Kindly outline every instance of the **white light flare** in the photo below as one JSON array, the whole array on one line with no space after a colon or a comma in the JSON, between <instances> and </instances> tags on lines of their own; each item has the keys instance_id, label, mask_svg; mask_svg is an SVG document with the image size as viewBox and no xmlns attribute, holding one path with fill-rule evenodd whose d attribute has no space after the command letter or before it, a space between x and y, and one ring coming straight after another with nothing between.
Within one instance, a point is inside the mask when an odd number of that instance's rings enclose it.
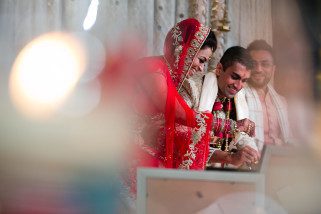
<instances>
[{"instance_id":1,"label":"white light flare","mask_svg":"<svg viewBox=\"0 0 321 214\"><path fill-rule=\"evenodd\" d=\"M86 67L86 53L80 42L74 37L66 33L53 32L41 36L33 40L26 46L22 50L17 57L13 65L9 82L11 98L15 106L23 113L34 118L41 118L50 116L65 100L78 82Z\"/></svg>"},{"instance_id":2,"label":"white light flare","mask_svg":"<svg viewBox=\"0 0 321 214\"><path fill-rule=\"evenodd\" d=\"M88 9L88 10L87 14L83 23L83 29L87 31L91 29L91 27L95 24L97 15L98 8L99 2L99 0L92 0Z\"/></svg>"}]
</instances>

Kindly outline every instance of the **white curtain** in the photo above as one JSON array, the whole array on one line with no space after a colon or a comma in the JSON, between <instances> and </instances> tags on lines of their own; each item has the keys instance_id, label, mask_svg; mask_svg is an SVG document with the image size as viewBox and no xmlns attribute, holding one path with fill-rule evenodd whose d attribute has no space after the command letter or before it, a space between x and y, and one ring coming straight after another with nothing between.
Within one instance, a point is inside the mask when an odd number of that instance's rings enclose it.
<instances>
[{"instance_id":1,"label":"white curtain","mask_svg":"<svg viewBox=\"0 0 321 214\"><path fill-rule=\"evenodd\" d=\"M256 39L262 39L266 40L270 44L272 44L272 27L271 4L271 0L250 0L240 1L236 0L230 1L228 3L228 8L230 20L231 30L227 35L226 44L226 48L235 45L240 45L245 47L251 42Z\"/></svg>"},{"instance_id":2,"label":"white curtain","mask_svg":"<svg viewBox=\"0 0 321 214\"><path fill-rule=\"evenodd\" d=\"M129 33L134 30L143 36L147 45L147 49L146 54L161 54L163 41L167 32L173 24L188 17L194 17L206 24L211 24L210 20L213 5L218 4L225 4L225 0L133 0L100 0L99 3L97 20L91 31L96 37L101 39L104 43L119 38L119 35ZM0 2L1 26L1 41L7 43L11 43L15 49L19 49L35 36L48 31L57 30L81 31L83 22L90 4L91 0L30 0L26 1L16 0L3 0ZM272 39L271 4L271 0L235 0L227 2L231 29L231 31L224 34L224 48L234 45L246 45L255 38L262 38L271 43Z\"/></svg>"},{"instance_id":3,"label":"white curtain","mask_svg":"<svg viewBox=\"0 0 321 214\"><path fill-rule=\"evenodd\" d=\"M218 39L218 48L209 67L213 68L222 55L225 49L233 45L240 45L245 46L253 40L263 38L272 44L271 4L271 0L159 0L99 0L96 23L88 32L97 38L107 47L112 46L116 48L123 38L139 36L145 44L144 55L161 55L163 51L163 43L167 32L173 25L183 19L190 17L196 18L206 25L210 25L215 32ZM0 44L2 52L0 59L1 79L0 93L7 97L7 81L12 63L20 50L30 41L37 36L50 31L61 31L76 32L83 31L83 23L92 0L30 0L26 1L18 0L0 0ZM228 16L230 23L231 31L224 33L216 30L218 24L223 17L226 4L228 11Z\"/></svg>"}]
</instances>

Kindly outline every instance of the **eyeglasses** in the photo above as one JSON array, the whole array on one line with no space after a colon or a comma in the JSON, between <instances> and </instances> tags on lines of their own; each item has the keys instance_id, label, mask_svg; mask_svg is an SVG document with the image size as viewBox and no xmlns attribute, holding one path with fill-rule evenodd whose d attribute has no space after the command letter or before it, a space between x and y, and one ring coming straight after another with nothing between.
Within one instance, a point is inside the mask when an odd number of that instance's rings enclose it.
<instances>
[{"instance_id":1,"label":"eyeglasses","mask_svg":"<svg viewBox=\"0 0 321 214\"><path fill-rule=\"evenodd\" d=\"M260 65L262 68L267 68L265 69L270 68L274 65L273 62L269 61L253 61L253 66L256 67Z\"/></svg>"}]
</instances>

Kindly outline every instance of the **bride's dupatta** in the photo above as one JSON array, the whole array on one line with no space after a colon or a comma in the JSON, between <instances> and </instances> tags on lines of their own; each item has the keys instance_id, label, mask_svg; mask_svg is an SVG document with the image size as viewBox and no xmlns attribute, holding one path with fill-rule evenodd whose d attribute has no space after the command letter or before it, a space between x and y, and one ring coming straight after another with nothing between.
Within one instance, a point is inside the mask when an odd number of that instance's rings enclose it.
<instances>
[{"instance_id":1,"label":"bride's dupatta","mask_svg":"<svg viewBox=\"0 0 321 214\"><path fill-rule=\"evenodd\" d=\"M145 80L152 76L162 76L163 83L158 87L165 89L158 93L159 88L150 83L141 88L143 100L135 99L140 106L147 106L147 110L140 111L140 118L144 119L140 124L138 130L138 135L135 141L137 146L133 153L134 157L129 160L132 166L128 171L130 182L131 192L136 194L136 171L137 167L160 167L186 169L203 169L205 168L209 150L209 134L212 124L212 113L196 112L189 107L178 92L187 76L193 61L209 33L210 29L202 25L196 19L187 19L175 25L166 36L164 48L164 56L150 57L140 60L139 65L141 71L137 77L140 83L146 83ZM158 125L161 120L161 126Z\"/></svg>"},{"instance_id":2,"label":"bride's dupatta","mask_svg":"<svg viewBox=\"0 0 321 214\"><path fill-rule=\"evenodd\" d=\"M209 33L210 29L204 26L194 19L187 19L175 25L166 36L164 48L164 58L168 68L164 70L167 80L167 96L165 114L165 122L166 142L164 162L165 167L170 168L195 169L204 169L207 161L209 145L209 134L212 124L212 114L196 112L189 107L178 92L186 78L191 67L193 60L204 42Z\"/></svg>"}]
</instances>

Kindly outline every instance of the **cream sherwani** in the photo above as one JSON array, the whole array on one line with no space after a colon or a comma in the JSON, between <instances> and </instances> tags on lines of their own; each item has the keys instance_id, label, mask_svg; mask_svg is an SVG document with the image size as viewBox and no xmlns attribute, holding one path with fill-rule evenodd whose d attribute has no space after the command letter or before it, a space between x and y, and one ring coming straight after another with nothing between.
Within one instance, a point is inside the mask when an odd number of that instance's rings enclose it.
<instances>
[{"instance_id":1,"label":"cream sherwani","mask_svg":"<svg viewBox=\"0 0 321 214\"><path fill-rule=\"evenodd\" d=\"M186 80L180 93L189 106L201 112L206 111L212 111L213 106L215 101L217 97L218 89L217 78L215 72L209 72L204 75L206 76L197 75L190 78ZM236 110L237 120L240 120L245 118L249 118L249 110L245 96L244 90L243 89L237 93L234 98ZM248 141L246 145L250 146L254 149L258 151L258 148L253 138L247 137Z\"/></svg>"}]
</instances>

